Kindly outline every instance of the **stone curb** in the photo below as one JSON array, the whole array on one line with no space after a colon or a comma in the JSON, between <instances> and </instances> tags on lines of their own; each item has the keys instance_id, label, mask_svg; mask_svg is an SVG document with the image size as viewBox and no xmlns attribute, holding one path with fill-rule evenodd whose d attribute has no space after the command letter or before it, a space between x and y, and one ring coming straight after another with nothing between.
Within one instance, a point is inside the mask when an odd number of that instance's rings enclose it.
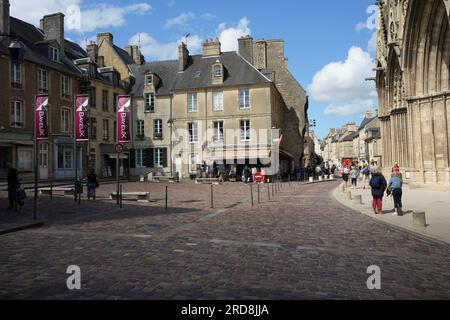
<instances>
[{"instance_id":1,"label":"stone curb","mask_svg":"<svg viewBox=\"0 0 450 320\"><path fill-rule=\"evenodd\" d=\"M3 235L5 235L11 233L22 231L28 229L36 228L44 226L45 223L43 221L39 221L29 224L21 225L19 226L6 229L0 230L0 236Z\"/></svg>"},{"instance_id":2,"label":"stone curb","mask_svg":"<svg viewBox=\"0 0 450 320\"><path fill-rule=\"evenodd\" d=\"M329 192L330 194L337 202L343 206L370 218L376 222L400 231L406 232L412 235L417 236L425 240L432 241L448 247L450 247L450 243L438 237L433 236L428 234L425 234L417 230L414 230L407 228L385 221L379 219L373 215L373 212L366 210L361 211L361 208L355 208L355 206L348 203L342 200L340 196L338 195L340 186Z\"/></svg>"}]
</instances>

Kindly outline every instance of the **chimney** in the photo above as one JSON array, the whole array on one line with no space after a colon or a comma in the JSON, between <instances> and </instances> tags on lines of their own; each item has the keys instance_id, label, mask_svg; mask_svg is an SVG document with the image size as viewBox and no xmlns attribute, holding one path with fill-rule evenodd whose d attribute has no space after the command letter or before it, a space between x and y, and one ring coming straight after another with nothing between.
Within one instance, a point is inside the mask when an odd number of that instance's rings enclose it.
<instances>
[{"instance_id":1,"label":"chimney","mask_svg":"<svg viewBox=\"0 0 450 320\"><path fill-rule=\"evenodd\" d=\"M238 39L238 50L240 55L245 59L252 64L253 64L253 38L249 35L242 37Z\"/></svg>"},{"instance_id":2,"label":"chimney","mask_svg":"<svg viewBox=\"0 0 450 320\"><path fill-rule=\"evenodd\" d=\"M207 39L205 43L203 43L203 55L204 57L215 56L220 56L221 52L221 44L218 38L216 38L215 42L211 37L210 41L209 43Z\"/></svg>"},{"instance_id":3,"label":"chimney","mask_svg":"<svg viewBox=\"0 0 450 320\"><path fill-rule=\"evenodd\" d=\"M134 63L138 65L142 65L145 61L144 57L142 55L140 50L138 46L134 46L131 45L127 46L124 49L128 54L134 62Z\"/></svg>"},{"instance_id":4,"label":"chimney","mask_svg":"<svg viewBox=\"0 0 450 320\"><path fill-rule=\"evenodd\" d=\"M98 46L95 41L90 41L90 42L87 46L87 51L88 55L91 59L93 62L97 63L98 61Z\"/></svg>"},{"instance_id":5,"label":"chimney","mask_svg":"<svg viewBox=\"0 0 450 320\"><path fill-rule=\"evenodd\" d=\"M65 37L64 30L64 14L60 13L54 13L56 14L48 15L44 16L41 22L41 27L44 32L45 40L56 40L63 50L64 46L64 41Z\"/></svg>"},{"instance_id":6,"label":"chimney","mask_svg":"<svg viewBox=\"0 0 450 320\"><path fill-rule=\"evenodd\" d=\"M113 42L113 35L111 33L108 32L104 33L99 33L97 36L97 42L100 47L104 41L110 43L111 45L115 44Z\"/></svg>"},{"instance_id":7,"label":"chimney","mask_svg":"<svg viewBox=\"0 0 450 320\"><path fill-rule=\"evenodd\" d=\"M374 114L372 110L368 110L365 114L365 118L370 118L370 119L374 117Z\"/></svg>"},{"instance_id":8,"label":"chimney","mask_svg":"<svg viewBox=\"0 0 450 320\"><path fill-rule=\"evenodd\" d=\"M349 132L356 132L356 130L357 128L355 123L348 123L346 126L346 131Z\"/></svg>"},{"instance_id":9,"label":"chimney","mask_svg":"<svg viewBox=\"0 0 450 320\"><path fill-rule=\"evenodd\" d=\"M10 7L9 0L0 0L0 36L3 35L5 36L10 35Z\"/></svg>"},{"instance_id":10,"label":"chimney","mask_svg":"<svg viewBox=\"0 0 450 320\"><path fill-rule=\"evenodd\" d=\"M179 52L178 67L178 71L181 72L185 71L187 67L189 55L189 50L188 52L187 45L183 42L182 42L179 47Z\"/></svg>"}]
</instances>

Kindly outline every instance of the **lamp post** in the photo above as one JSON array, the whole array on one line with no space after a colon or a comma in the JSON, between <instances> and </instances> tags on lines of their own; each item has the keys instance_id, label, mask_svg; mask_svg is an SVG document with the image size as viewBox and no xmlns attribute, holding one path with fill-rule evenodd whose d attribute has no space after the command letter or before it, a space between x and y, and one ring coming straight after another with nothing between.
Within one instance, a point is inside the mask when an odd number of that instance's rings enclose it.
<instances>
[{"instance_id":1,"label":"lamp post","mask_svg":"<svg viewBox=\"0 0 450 320\"><path fill-rule=\"evenodd\" d=\"M174 122L172 118L170 118L167 123L168 126L170 130L170 146L169 150L170 158L170 174L172 178L174 178L173 169L173 159L172 148L173 148L172 144L173 126Z\"/></svg>"}]
</instances>

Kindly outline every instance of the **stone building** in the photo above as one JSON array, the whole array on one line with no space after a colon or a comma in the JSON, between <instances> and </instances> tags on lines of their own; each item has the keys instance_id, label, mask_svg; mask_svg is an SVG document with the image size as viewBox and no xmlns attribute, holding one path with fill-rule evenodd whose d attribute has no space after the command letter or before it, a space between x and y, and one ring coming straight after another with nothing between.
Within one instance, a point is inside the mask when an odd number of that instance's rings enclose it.
<instances>
[{"instance_id":1,"label":"stone building","mask_svg":"<svg viewBox=\"0 0 450 320\"><path fill-rule=\"evenodd\" d=\"M278 90L281 94L288 108L288 112L285 118L284 131L286 138L285 142L294 153L295 164L305 165L313 156L314 148L307 148L309 134L308 111L308 97L306 92L291 73L288 67L288 60L285 55L285 45L284 40L279 39L271 40L262 40L254 41L250 36L246 36L239 39L239 54L253 65L265 75L274 82Z\"/></svg>"},{"instance_id":2,"label":"stone building","mask_svg":"<svg viewBox=\"0 0 450 320\"><path fill-rule=\"evenodd\" d=\"M132 171L140 175L150 173L168 175L176 173L185 178L198 175L200 165L211 169L224 165L226 172L235 171L238 179L245 165L267 166L271 155L272 143L280 137L272 135L272 129L280 129L284 136L289 139L284 129L285 121L288 110L280 93L272 81L236 52L222 52L220 41L211 39L203 44L203 54L191 56L184 42L179 47L179 59L175 61L162 61L130 66L130 71L136 81L133 88L135 121L139 130L135 130L134 155L135 160L132 164ZM281 171L287 174L291 170L296 150L282 140L280 153Z\"/></svg>"},{"instance_id":3,"label":"stone building","mask_svg":"<svg viewBox=\"0 0 450 320\"><path fill-rule=\"evenodd\" d=\"M450 110L449 82L450 40L449 15L450 0L387 0L378 2L380 13L377 52L376 81L379 99L379 114L381 125L381 135L383 143L383 155L382 164L387 172L397 161L406 177L420 183L450 184L449 164L450 160Z\"/></svg>"},{"instance_id":4,"label":"stone building","mask_svg":"<svg viewBox=\"0 0 450 320\"><path fill-rule=\"evenodd\" d=\"M105 65L105 59L99 55L98 44L92 40L87 46L87 53L83 50L80 55L73 60L75 64L83 73L84 77L90 84L87 92L90 96L90 101L89 118L90 126L89 131L90 135L90 139L88 143L84 145L85 149L84 153L87 157L88 164L88 168L94 170L99 177L111 177L116 175L116 153L114 148L117 132L117 122L116 117L118 96L125 94L129 91L129 84L121 79L120 73L113 67ZM128 176L127 172L129 167L127 155L121 155L122 159L120 168L119 166L121 176Z\"/></svg>"},{"instance_id":5,"label":"stone building","mask_svg":"<svg viewBox=\"0 0 450 320\"><path fill-rule=\"evenodd\" d=\"M34 103L35 95L39 93L49 94L49 140L38 143L39 157L39 179L73 177L75 173L75 157L78 161L79 175L83 172L84 162L79 148L76 158L73 147L73 96L79 92L82 84L80 70L71 62L71 55L79 51L79 46L64 38L64 15L60 13L46 16L41 21L40 29L23 21L9 16L9 0L0 0L0 82L2 86L0 93L0 146L0 176L5 177L8 165L17 168L25 180L34 174L34 152L33 148L34 130ZM12 61L8 48L14 40L20 45L23 58L16 62Z\"/></svg>"}]
</instances>

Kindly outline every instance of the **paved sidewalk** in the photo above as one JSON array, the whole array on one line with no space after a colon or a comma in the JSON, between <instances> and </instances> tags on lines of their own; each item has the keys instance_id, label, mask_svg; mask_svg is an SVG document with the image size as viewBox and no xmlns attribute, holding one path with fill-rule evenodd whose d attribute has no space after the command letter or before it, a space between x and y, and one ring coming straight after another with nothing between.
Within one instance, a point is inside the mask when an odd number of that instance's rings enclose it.
<instances>
[{"instance_id":1,"label":"paved sidewalk","mask_svg":"<svg viewBox=\"0 0 450 320\"><path fill-rule=\"evenodd\" d=\"M423 188L417 189L411 189L405 185L403 189L403 199L402 197L404 216L402 217L392 215L394 206L392 197L383 197L383 215L375 215L372 208L372 199L370 189L365 189L361 186L355 189L347 188L346 191L351 191L352 195L362 195L362 205L356 205L353 201L346 198L342 190L342 184L333 191L333 196L342 204L353 209L380 221L438 240L450 243L450 196L449 192L428 190ZM413 212L425 212L428 226L424 228L413 227Z\"/></svg>"}]
</instances>

